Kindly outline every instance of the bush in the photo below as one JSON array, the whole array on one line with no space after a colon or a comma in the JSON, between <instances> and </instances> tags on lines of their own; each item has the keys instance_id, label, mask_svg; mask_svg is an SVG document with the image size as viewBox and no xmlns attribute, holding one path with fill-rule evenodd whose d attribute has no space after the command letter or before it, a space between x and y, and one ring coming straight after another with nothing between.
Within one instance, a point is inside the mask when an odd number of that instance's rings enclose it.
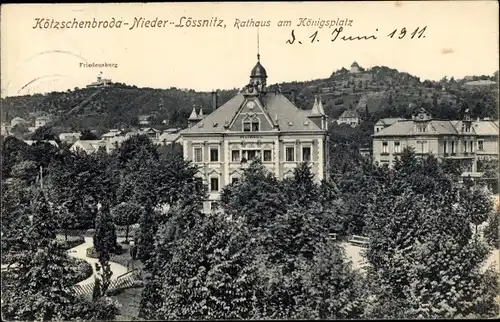
<instances>
[{"instance_id":1,"label":"bush","mask_svg":"<svg viewBox=\"0 0 500 322\"><path fill-rule=\"evenodd\" d=\"M72 272L72 276L69 277L71 281L75 284L84 280L88 278L93 275L93 270L92 265L84 260L75 258L70 258L68 264L69 265Z\"/></svg>"}]
</instances>

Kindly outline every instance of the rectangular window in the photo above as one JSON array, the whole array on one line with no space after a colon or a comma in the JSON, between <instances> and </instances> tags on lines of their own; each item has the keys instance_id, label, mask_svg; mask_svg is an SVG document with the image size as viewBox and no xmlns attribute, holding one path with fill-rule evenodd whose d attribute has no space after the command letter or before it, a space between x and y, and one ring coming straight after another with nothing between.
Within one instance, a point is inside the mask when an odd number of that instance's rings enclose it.
<instances>
[{"instance_id":1,"label":"rectangular window","mask_svg":"<svg viewBox=\"0 0 500 322\"><path fill-rule=\"evenodd\" d=\"M212 162L216 162L220 161L218 159L218 149L216 148L211 148L210 151L210 161Z\"/></svg>"},{"instance_id":2,"label":"rectangular window","mask_svg":"<svg viewBox=\"0 0 500 322\"><path fill-rule=\"evenodd\" d=\"M473 146L474 147L473 141L470 141L470 152L474 152Z\"/></svg>"},{"instance_id":3,"label":"rectangular window","mask_svg":"<svg viewBox=\"0 0 500 322\"><path fill-rule=\"evenodd\" d=\"M302 161L311 161L311 148L309 147L303 147L302 150Z\"/></svg>"},{"instance_id":4,"label":"rectangular window","mask_svg":"<svg viewBox=\"0 0 500 322\"><path fill-rule=\"evenodd\" d=\"M291 162L295 161L295 148L293 147L286 147L286 160L287 162Z\"/></svg>"},{"instance_id":5,"label":"rectangular window","mask_svg":"<svg viewBox=\"0 0 500 322\"><path fill-rule=\"evenodd\" d=\"M202 191L203 189L203 179L199 177L196 177L195 180L195 184L197 191Z\"/></svg>"},{"instance_id":6,"label":"rectangular window","mask_svg":"<svg viewBox=\"0 0 500 322\"><path fill-rule=\"evenodd\" d=\"M400 142L396 141L395 143L394 141L394 153L400 153L401 151Z\"/></svg>"},{"instance_id":7,"label":"rectangular window","mask_svg":"<svg viewBox=\"0 0 500 322\"><path fill-rule=\"evenodd\" d=\"M247 159L249 160L253 160L255 159L257 155L257 151L253 150L248 150L247 153Z\"/></svg>"},{"instance_id":8,"label":"rectangular window","mask_svg":"<svg viewBox=\"0 0 500 322\"><path fill-rule=\"evenodd\" d=\"M238 150L232 150L232 161L235 162L239 162L240 160L240 151Z\"/></svg>"},{"instance_id":9,"label":"rectangular window","mask_svg":"<svg viewBox=\"0 0 500 322\"><path fill-rule=\"evenodd\" d=\"M270 150L264 150L264 160L262 161L268 162L272 161L272 151Z\"/></svg>"},{"instance_id":10,"label":"rectangular window","mask_svg":"<svg viewBox=\"0 0 500 322\"><path fill-rule=\"evenodd\" d=\"M469 142L465 141L463 142L464 144L464 152L467 153L468 151L468 144L467 143Z\"/></svg>"},{"instance_id":11,"label":"rectangular window","mask_svg":"<svg viewBox=\"0 0 500 322\"><path fill-rule=\"evenodd\" d=\"M453 141L451 141L451 153L455 153L455 142Z\"/></svg>"},{"instance_id":12,"label":"rectangular window","mask_svg":"<svg viewBox=\"0 0 500 322\"><path fill-rule=\"evenodd\" d=\"M388 153L388 142L383 142L382 145L382 153Z\"/></svg>"},{"instance_id":13,"label":"rectangular window","mask_svg":"<svg viewBox=\"0 0 500 322\"><path fill-rule=\"evenodd\" d=\"M478 150L483 150L484 146L484 141L482 140L478 140L477 142L478 146Z\"/></svg>"},{"instance_id":14,"label":"rectangular window","mask_svg":"<svg viewBox=\"0 0 500 322\"><path fill-rule=\"evenodd\" d=\"M444 141L443 144L443 151L446 155L447 151L447 141Z\"/></svg>"},{"instance_id":15,"label":"rectangular window","mask_svg":"<svg viewBox=\"0 0 500 322\"><path fill-rule=\"evenodd\" d=\"M259 123L257 122L253 122L251 123L252 131L259 131Z\"/></svg>"},{"instance_id":16,"label":"rectangular window","mask_svg":"<svg viewBox=\"0 0 500 322\"><path fill-rule=\"evenodd\" d=\"M195 163L196 162L202 162L202 149L200 146L199 148L195 148L194 151L195 156L194 154Z\"/></svg>"},{"instance_id":17,"label":"rectangular window","mask_svg":"<svg viewBox=\"0 0 500 322\"><path fill-rule=\"evenodd\" d=\"M210 181L210 191L219 191L219 179L217 178L211 178Z\"/></svg>"},{"instance_id":18,"label":"rectangular window","mask_svg":"<svg viewBox=\"0 0 500 322\"><path fill-rule=\"evenodd\" d=\"M243 125L243 131L246 132L250 132L251 130L251 123L247 122L244 122Z\"/></svg>"}]
</instances>

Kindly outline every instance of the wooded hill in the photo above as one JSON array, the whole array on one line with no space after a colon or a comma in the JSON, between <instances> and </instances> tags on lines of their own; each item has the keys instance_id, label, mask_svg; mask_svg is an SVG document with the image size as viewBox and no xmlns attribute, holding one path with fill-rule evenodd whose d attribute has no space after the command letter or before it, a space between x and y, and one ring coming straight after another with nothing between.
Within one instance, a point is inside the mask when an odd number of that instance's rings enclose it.
<instances>
[{"instance_id":1,"label":"wooded hill","mask_svg":"<svg viewBox=\"0 0 500 322\"><path fill-rule=\"evenodd\" d=\"M383 66L377 66L367 70L362 70L355 75L344 69L333 72L329 78L279 84L279 89L292 99L291 91L295 89L295 103L301 109L311 109L316 94L321 96L326 113L333 118L338 118L345 109L356 109L362 117L373 120L385 117L410 117L416 108L424 107L437 118L458 118L465 108L470 108L474 117L485 117L498 118L498 86L464 86L466 80L443 79L439 82L421 81L418 77ZM187 119L194 105L203 108L205 115L212 111L211 93L175 88L164 89L142 88L119 83L115 83L107 87L75 89L61 92L10 97L1 100L2 108L2 122L9 121L15 117L21 117L32 122L36 116L46 114L54 116L56 127L67 130L103 129L133 126L137 125L139 116L148 117L152 126L167 127L182 127L187 125ZM239 91L236 89L218 91L218 106L222 105ZM475 76L475 79L484 79L497 81L495 76ZM278 89L278 83L268 87L273 91Z\"/></svg>"}]
</instances>

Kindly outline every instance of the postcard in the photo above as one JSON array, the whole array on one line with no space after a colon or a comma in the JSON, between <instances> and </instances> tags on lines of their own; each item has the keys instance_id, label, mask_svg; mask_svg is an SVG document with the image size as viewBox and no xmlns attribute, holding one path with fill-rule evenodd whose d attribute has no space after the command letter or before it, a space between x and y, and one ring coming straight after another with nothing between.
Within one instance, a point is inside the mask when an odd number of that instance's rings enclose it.
<instances>
[{"instance_id":1,"label":"postcard","mask_svg":"<svg viewBox=\"0 0 500 322\"><path fill-rule=\"evenodd\" d=\"M499 18L497 1L445 1L261 2L10 4L1 5L1 40L2 238L2 319L9 321L86 320L353 319L492 318L500 316L499 243Z\"/></svg>"}]
</instances>

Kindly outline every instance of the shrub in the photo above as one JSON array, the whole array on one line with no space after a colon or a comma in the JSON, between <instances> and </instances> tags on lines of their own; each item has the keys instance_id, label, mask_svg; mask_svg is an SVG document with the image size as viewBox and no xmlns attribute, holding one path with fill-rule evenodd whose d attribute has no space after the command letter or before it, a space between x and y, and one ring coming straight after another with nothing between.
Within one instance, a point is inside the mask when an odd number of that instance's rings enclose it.
<instances>
[{"instance_id":1,"label":"shrub","mask_svg":"<svg viewBox=\"0 0 500 322\"><path fill-rule=\"evenodd\" d=\"M84 280L88 278L93 275L93 270L92 265L84 260L75 258L70 258L68 262L68 267L69 265L72 272L72 276L68 278L73 281L74 285L75 284Z\"/></svg>"}]
</instances>

